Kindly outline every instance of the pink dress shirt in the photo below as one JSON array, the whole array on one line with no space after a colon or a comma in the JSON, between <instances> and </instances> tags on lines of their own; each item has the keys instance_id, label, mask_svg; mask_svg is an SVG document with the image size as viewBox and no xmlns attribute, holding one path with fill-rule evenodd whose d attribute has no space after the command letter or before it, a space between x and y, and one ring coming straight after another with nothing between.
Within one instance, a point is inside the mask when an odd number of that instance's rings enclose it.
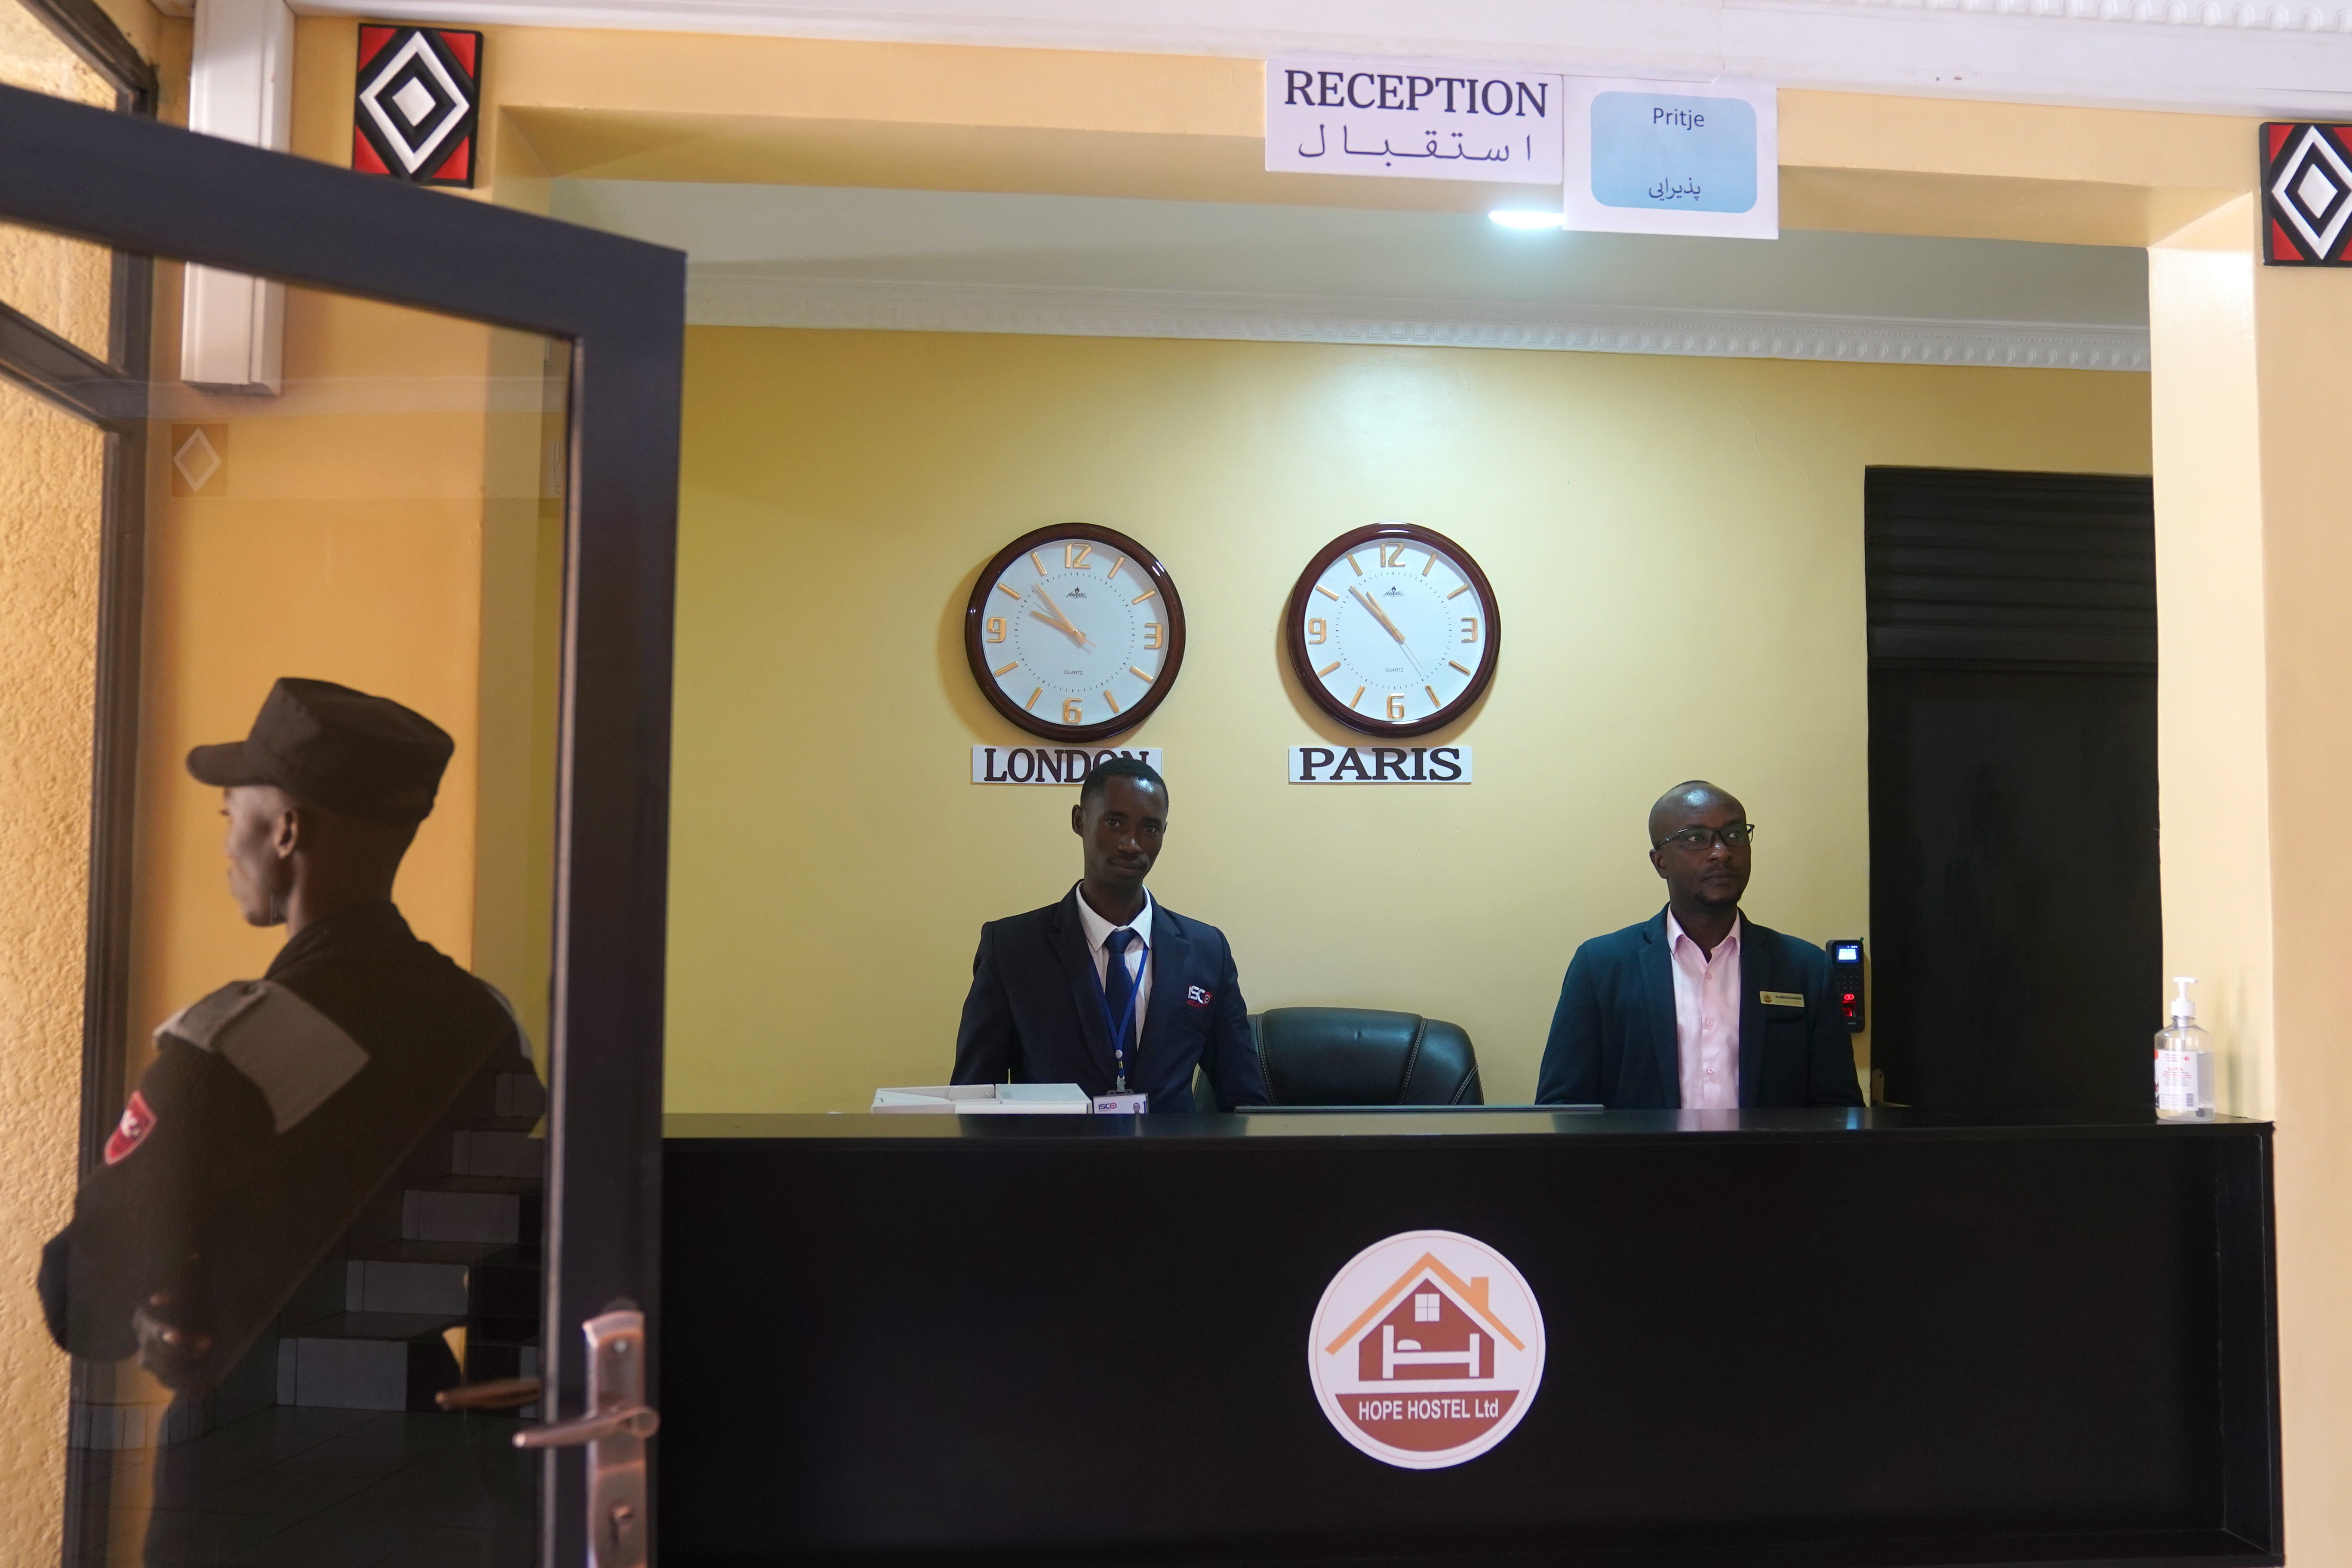
<instances>
[{"instance_id":1,"label":"pink dress shirt","mask_svg":"<svg viewBox=\"0 0 2352 1568\"><path fill-rule=\"evenodd\" d=\"M1707 955L1685 932L1669 910L1665 922L1675 995L1678 1071L1682 1108L1691 1110L1732 1110L1739 1107L1738 1073L1742 921L1737 915L1728 935Z\"/></svg>"}]
</instances>

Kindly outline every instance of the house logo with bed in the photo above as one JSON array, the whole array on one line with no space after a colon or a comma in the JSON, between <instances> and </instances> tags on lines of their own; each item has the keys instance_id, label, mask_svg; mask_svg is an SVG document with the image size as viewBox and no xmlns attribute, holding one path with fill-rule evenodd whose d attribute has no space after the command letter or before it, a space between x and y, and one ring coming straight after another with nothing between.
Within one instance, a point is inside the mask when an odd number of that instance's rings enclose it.
<instances>
[{"instance_id":1,"label":"house logo with bed","mask_svg":"<svg viewBox=\"0 0 2352 1568\"><path fill-rule=\"evenodd\" d=\"M1430 1229L1395 1235L1365 1248L1339 1271L1325 1290L1311 1326L1307 1357L1314 1390L1324 1413L1343 1438L1374 1458L1402 1468L1426 1469L1454 1466L1486 1453L1513 1431L1537 1394L1545 1362L1544 1320L1531 1288L1506 1257L1474 1237Z\"/></svg>"}]
</instances>

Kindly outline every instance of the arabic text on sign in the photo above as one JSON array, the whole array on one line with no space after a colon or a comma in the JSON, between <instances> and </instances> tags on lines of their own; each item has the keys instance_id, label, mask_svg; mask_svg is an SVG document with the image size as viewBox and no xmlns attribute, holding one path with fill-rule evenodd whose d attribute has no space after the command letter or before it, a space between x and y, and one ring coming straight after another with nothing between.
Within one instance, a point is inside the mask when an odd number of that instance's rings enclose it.
<instances>
[{"instance_id":1,"label":"arabic text on sign","mask_svg":"<svg viewBox=\"0 0 2352 1568\"><path fill-rule=\"evenodd\" d=\"M1561 78L1444 63L1271 60L1267 66L1265 168L1276 171L1550 184L1559 180Z\"/></svg>"}]
</instances>

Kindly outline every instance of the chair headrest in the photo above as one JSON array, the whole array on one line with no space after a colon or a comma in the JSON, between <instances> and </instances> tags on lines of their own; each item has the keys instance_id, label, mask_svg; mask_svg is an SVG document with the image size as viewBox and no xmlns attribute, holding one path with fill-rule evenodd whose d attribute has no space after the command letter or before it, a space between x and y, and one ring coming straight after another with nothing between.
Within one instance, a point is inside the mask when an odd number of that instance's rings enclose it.
<instances>
[{"instance_id":1,"label":"chair headrest","mask_svg":"<svg viewBox=\"0 0 2352 1568\"><path fill-rule=\"evenodd\" d=\"M1475 1052L1466 1033L1456 1025L1408 1013L1343 1007L1273 1008L1251 1019L1269 1092L1276 1104L1317 1105L1473 1104L1484 1101L1477 1089Z\"/></svg>"}]
</instances>

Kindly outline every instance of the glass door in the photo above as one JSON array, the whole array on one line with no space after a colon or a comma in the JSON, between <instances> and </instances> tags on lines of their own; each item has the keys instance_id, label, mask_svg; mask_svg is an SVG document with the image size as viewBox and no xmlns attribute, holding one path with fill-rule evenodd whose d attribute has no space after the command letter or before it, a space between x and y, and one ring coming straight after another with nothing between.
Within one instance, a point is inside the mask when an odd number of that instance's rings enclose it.
<instances>
[{"instance_id":1,"label":"glass door","mask_svg":"<svg viewBox=\"0 0 2352 1568\"><path fill-rule=\"evenodd\" d=\"M654 1324L669 619L683 259L674 254L0 88L0 772L16 798L1 839L0 984L16 1057L0 1243L24 1263L0 1334L21 1390L0 1440L45 1460L0 1543L9 1561L204 1565L621 1564L647 1560L650 1500L627 1489L651 1415L605 1421L593 1498L582 1447L520 1447L517 1438L594 1414L584 1323L643 1361ZM604 1415L657 1398L644 1373L605 1388Z\"/></svg>"}]
</instances>

